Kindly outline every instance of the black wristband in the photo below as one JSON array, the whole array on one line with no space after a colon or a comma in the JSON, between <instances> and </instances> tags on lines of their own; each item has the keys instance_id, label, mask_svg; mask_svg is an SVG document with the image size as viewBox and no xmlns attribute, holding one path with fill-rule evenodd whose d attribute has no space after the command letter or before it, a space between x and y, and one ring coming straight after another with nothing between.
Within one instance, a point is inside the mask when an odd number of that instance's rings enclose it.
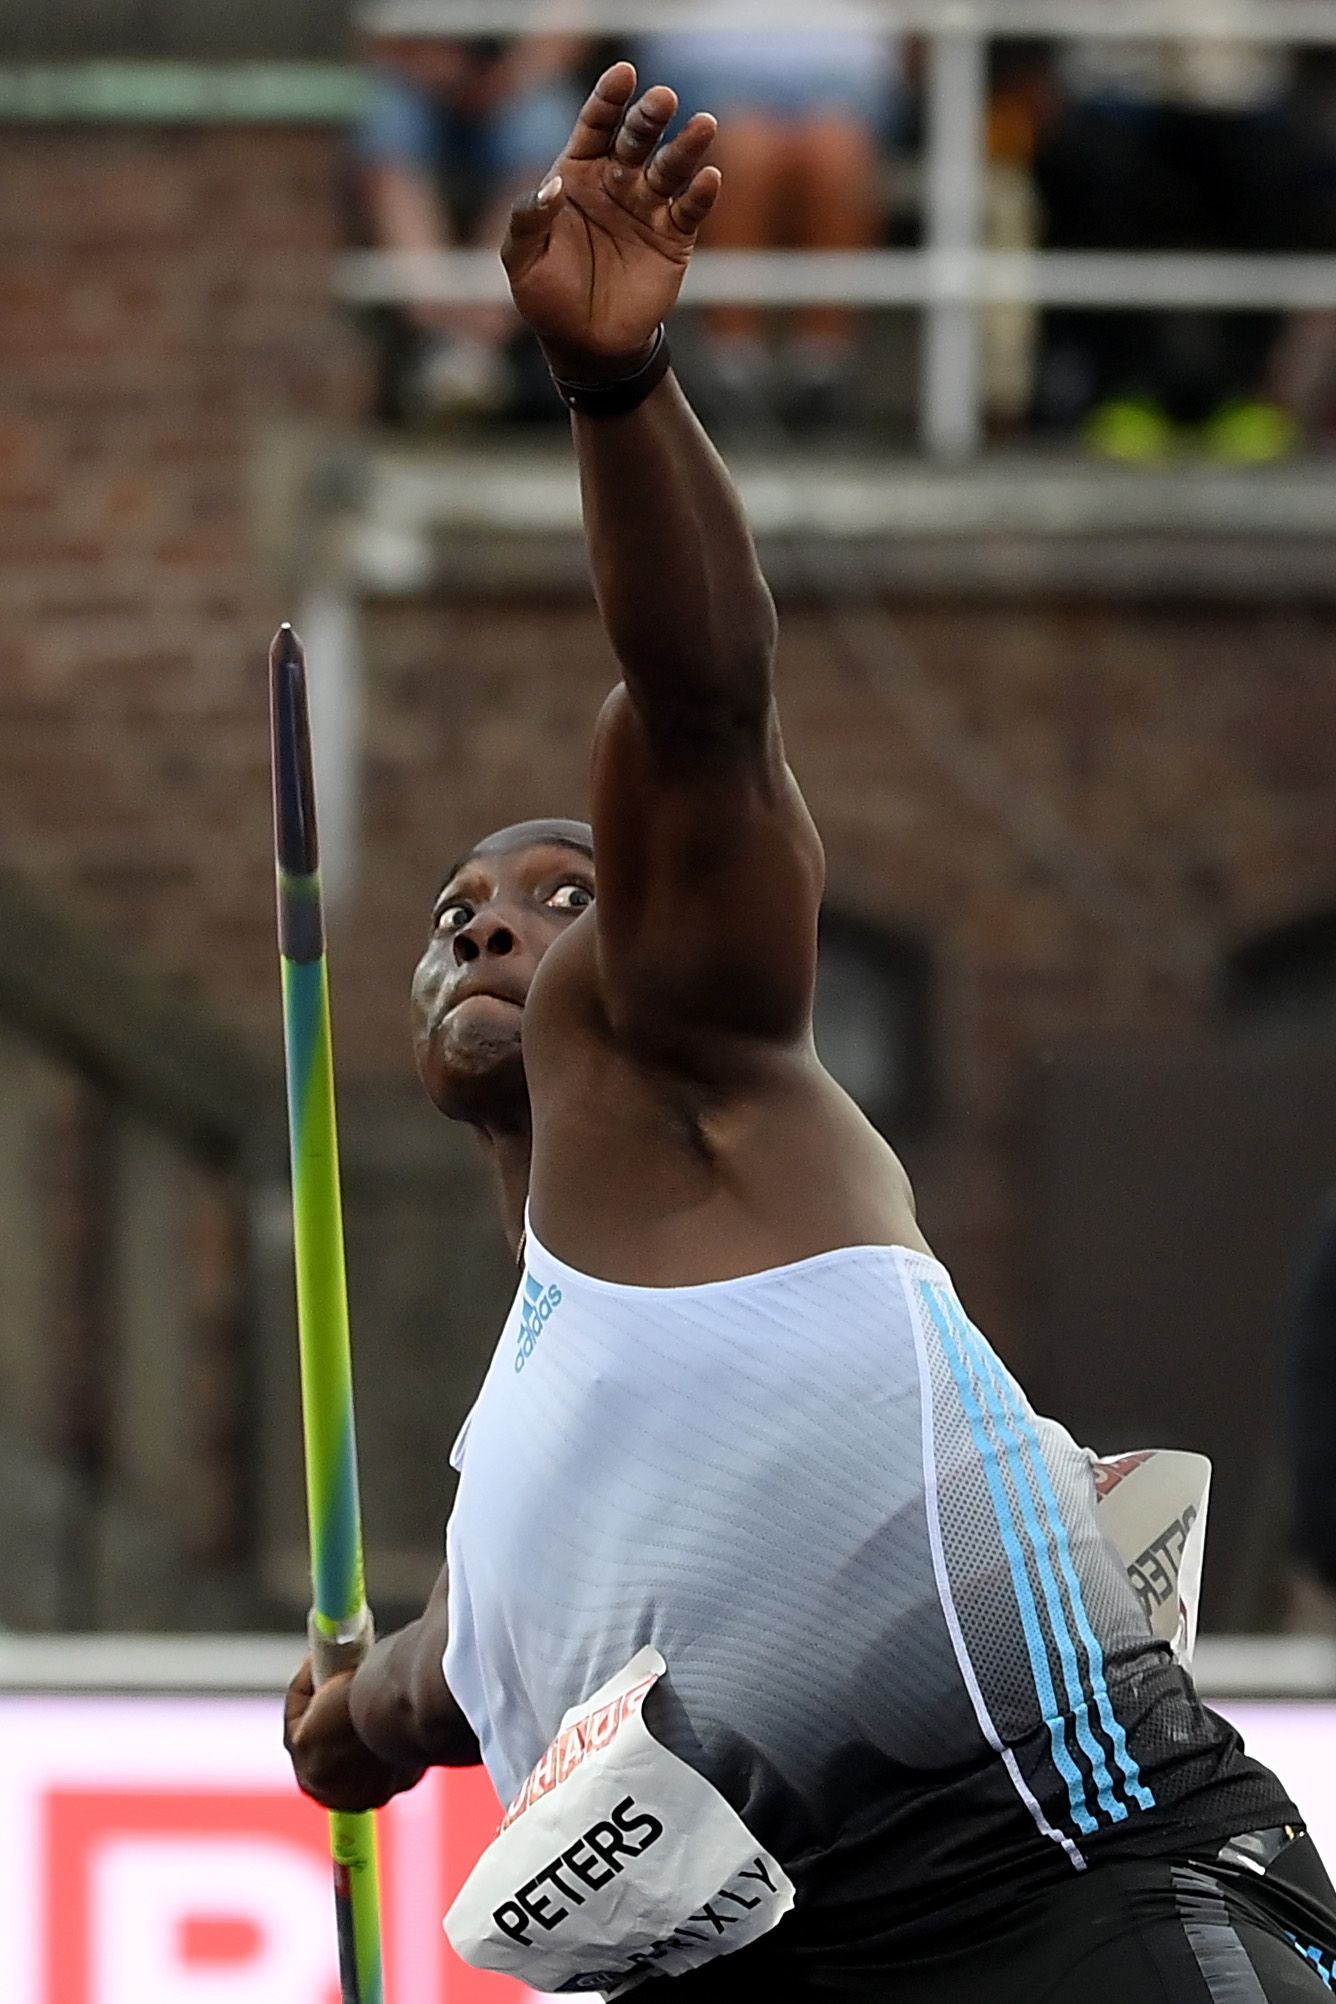
<instances>
[{"instance_id":1,"label":"black wristband","mask_svg":"<svg viewBox=\"0 0 1336 2004\"><path fill-rule=\"evenodd\" d=\"M565 380L552 371L553 384L566 407L574 413L591 418L622 416L633 411L646 401L667 375L671 366L671 355L664 327L660 324L651 353L638 370L630 376L598 384L579 384Z\"/></svg>"}]
</instances>

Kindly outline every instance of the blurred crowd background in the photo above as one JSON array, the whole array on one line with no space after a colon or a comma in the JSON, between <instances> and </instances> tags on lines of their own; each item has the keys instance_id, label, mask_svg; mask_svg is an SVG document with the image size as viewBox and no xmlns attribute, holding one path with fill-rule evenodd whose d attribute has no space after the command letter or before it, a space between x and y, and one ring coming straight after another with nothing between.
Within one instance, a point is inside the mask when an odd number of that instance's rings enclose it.
<instances>
[{"instance_id":1,"label":"blurred crowd background","mask_svg":"<svg viewBox=\"0 0 1336 2004\"><path fill-rule=\"evenodd\" d=\"M570 451L541 364L508 313L493 258L510 201L544 175L602 61L623 52L718 117L728 190L674 338L684 376L735 465L782 606L785 733L830 856L817 1035L827 1060L907 1158L927 1233L1036 1401L1096 1447L1201 1446L1218 1466L1204 1618L1216 1630L1331 1628L1336 1350L1330 1191L1336 1184L1336 484L1336 6L1311 0L1303 44L1265 39L1246 0L1187 2L1122 37L1078 7L1046 36L965 26L935 37L925 9L829 1L780 27L752 0L628 28L535 1L531 34L482 32L447 1L355 19L336 1L11 0L0 20L0 1627L293 1630L307 1602L272 902L264 654L279 617L296 617L313 662L372 1596L384 1620L414 1609L438 1567L450 1448L514 1285L469 1140L432 1115L410 1075L407 985L447 861L485 830L534 813L582 813L589 729L613 670L585 585ZM1010 278L971 293L978 255Z\"/></svg>"},{"instance_id":2,"label":"blurred crowd background","mask_svg":"<svg viewBox=\"0 0 1336 2004\"><path fill-rule=\"evenodd\" d=\"M718 152L730 193L707 238L715 250L865 251L923 240L925 55L922 38L840 25L838 6L816 28L768 30L765 6L751 6L756 25L604 38L553 33L505 39L367 33L363 45L372 87L351 145L353 226L370 246L409 255L499 244L512 200L542 180L600 66L628 48L646 76L671 81L687 109L710 108L724 121ZM1300 50L1222 38L1112 40L1077 36L1061 44L1010 37L989 50L981 241L1000 250L1321 252L1336 242L1336 58L1329 47ZM1074 438L1110 458L1145 461L1187 448L1236 464L1278 459L1329 433L1336 390L1331 311L1286 315L1260 306L1256 311L995 310L986 326L988 423L1003 438ZM906 417L864 378L880 347L851 307L822 304L778 316L746 304L714 308L691 373L698 396L723 413L760 404L802 432L880 430L883 443ZM540 371L506 311L431 298L386 311L380 332L384 415L421 426L480 416L534 422L553 416ZM745 23L748 0L730 12Z\"/></svg>"}]
</instances>

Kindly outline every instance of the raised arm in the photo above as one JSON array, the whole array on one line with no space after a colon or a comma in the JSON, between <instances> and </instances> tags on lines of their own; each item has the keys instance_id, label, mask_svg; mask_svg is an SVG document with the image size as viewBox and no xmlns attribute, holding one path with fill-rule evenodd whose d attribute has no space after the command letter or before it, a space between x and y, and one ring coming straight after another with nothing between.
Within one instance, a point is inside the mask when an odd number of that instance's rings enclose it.
<instances>
[{"instance_id":1,"label":"raised arm","mask_svg":"<svg viewBox=\"0 0 1336 2004\"><path fill-rule=\"evenodd\" d=\"M600 721L592 776L604 990L623 1030L658 1043L685 1036L696 1051L702 1028L782 1040L801 1035L809 1019L822 869L819 842L785 761L771 692L776 620L736 488L669 371L633 409L607 414L659 377L658 330L675 303L700 227L720 194L720 175L706 161L716 122L699 113L666 142L678 101L661 86L637 98L633 67L620 63L602 77L548 186L517 208L505 256L517 307L539 336L572 406L592 573L601 613L624 674Z\"/></svg>"}]
</instances>

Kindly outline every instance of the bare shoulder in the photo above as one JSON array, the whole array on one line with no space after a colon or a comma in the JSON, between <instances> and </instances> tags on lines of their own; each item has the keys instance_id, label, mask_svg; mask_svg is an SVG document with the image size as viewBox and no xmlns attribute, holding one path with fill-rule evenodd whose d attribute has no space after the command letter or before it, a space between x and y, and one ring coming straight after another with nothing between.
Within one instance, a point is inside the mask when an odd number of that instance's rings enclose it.
<instances>
[{"instance_id":1,"label":"bare shoulder","mask_svg":"<svg viewBox=\"0 0 1336 2004\"><path fill-rule=\"evenodd\" d=\"M566 937L524 1035L535 1131L531 1196L542 1243L583 1271L638 1284L677 1285L759 1271L846 1245L879 1244L929 1249L917 1227L910 1181L898 1157L821 1065L809 1041L784 1048L763 1040L713 1036L696 1045L697 1061L688 1067L648 1054L639 1040L620 1038L601 1003L595 946L573 936Z\"/></svg>"},{"instance_id":2,"label":"bare shoulder","mask_svg":"<svg viewBox=\"0 0 1336 2004\"><path fill-rule=\"evenodd\" d=\"M546 951L532 981L525 1007L524 1030L526 1060L532 1048L544 1047L551 1035L598 1034L606 1021L600 1002L598 937L592 909L581 915Z\"/></svg>"},{"instance_id":3,"label":"bare shoulder","mask_svg":"<svg viewBox=\"0 0 1336 2004\"><path fill-rule=\"evenodd\" d=\"M559 1105L583 1107L589 1112L611 1085L614 1071L617 1075L617 1090L624 1093L635 1070L618 1046L601 988L599 937L592 910L582 915L546 952L532 982L523 1016L523 1044L526 1082L536 1125L548 1121Z\"/></svg>"}]
</instances>

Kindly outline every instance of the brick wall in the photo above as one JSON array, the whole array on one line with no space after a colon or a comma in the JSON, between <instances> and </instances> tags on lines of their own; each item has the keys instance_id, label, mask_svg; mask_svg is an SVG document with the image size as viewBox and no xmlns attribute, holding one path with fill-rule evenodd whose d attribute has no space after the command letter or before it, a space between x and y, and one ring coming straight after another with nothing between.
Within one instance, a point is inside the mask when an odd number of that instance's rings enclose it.
<instances>
[{"instance_id":1,"label":"brick wall","mask_svg":"<svg viewBox=\"0 0 1336 2004\"><path fill-rule=\"evenodd\" d=\"M8 0L0 18L0 57L11 61L112 58L187 58L191 59L338 58L348 42L350 9L343 0L285 0L281 8L265 4L265 0L233 0L224 8L214 0Z\"/></svg>"},{"instance_id":2,"label":"brick wall","mask_svg":"<svg viewBox=\"0 0 1336 2004\"><path fill-rule=\"evenodd\" d=\"M237 1003L261 968L236 966L237 939L253 944L247 909L265 865L262 648L281 608L246 543L246 485L255 436L276 417L344 414L359 407L358 355L326 302L338 221L335 151L327 134L257 130L133 132L0 131L0 840L9 858L83 898L116 932Z\"/></svg>"},{"instance_id":3,"label":"brick wall","mask_svg":"<svg viewBox=\"0 0 1336 2004\"><path fill-rule=\"evenodd\" d=\"M938 966L939 1091L937 1117L907 1149L929 1235L960 1268L978 1317L1023 1358L1029 1293L1029 1081L1048 1041L1080 1033L1181 1030L1207 1015L1219 957L1233 940L1291 911L1335 898L1336 679L1330 675L1331 615L1217 610L1029 610L913 608L882 629L888 672L874 690L846 665L825 618L801 607L785 611L781 695L791 755L827 844L831 894L854 908L922 931ZM581 812L588 728L612 672L595 617L579 606L413 607L383 610L374 619L365 891L340 952L340 1033L371 1062L393 1065L403 1048L403 997L429 901L452 853L483 830L534 812ZM895 650L906 647L944 692L959 727L947 761L926 755L896 697ZM1023 853L1016 832L1040 803L1069 834L1056 869ZM981 748L1005 783L1006 813L980 807L962 776Z\"/></svg>"},{"instance_id":4,"label":"brick wall","mask_svg":"<svg viewBox=\"0 0 1336 2004\"><path fill-rule=\"evenodd\" d=\"M335 149L321 135L266 133L98 134L0 134L0 847L270 1041L275 1030L262 650L282 606L246 543L244 495L254 442L268 424L301 416L341 421L359 406L358 356L326 299L337 220ZM875 686L846 663L820 615L797 607L786 615L783 692L792 755L829 844L832 888L845 903L922 929L939 966L940 1099L936 1121L910 1149L929 1233L959 1265L981 1318L1023 1355L1028 1302L1026 1080L1046 1041L1071 1031L1178 1027L1201 1019L1218 953L1247 930L1336 895L1336 699L1330 613L1201 608L1020 609L916 606L887 631L864 632L886 670ZM612 669L586 607L418 603L372 612L363 886L335 938L340 1059L350 1072L391 1073L407 1065L404 997L430 899L451 853L480 830L535 811L580 811L588 730ZM895 666L900 645L928 670L952 709L952 731L924 743ZM1059 833L1056 860L1027 854L1017 835L1037 809ZM984 752L987 802L970 776Z\"/></svg>"}]
</instances>

